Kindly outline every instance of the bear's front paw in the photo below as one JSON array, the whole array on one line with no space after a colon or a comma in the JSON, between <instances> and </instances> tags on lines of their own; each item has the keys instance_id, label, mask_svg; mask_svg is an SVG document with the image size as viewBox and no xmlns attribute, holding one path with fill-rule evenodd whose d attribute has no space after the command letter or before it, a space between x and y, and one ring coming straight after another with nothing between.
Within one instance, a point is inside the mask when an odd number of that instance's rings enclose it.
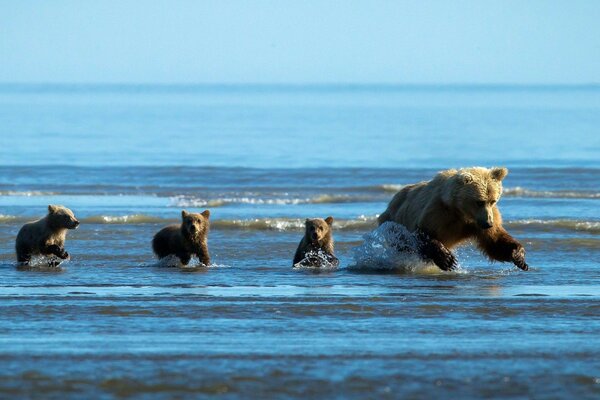
<instances>
[{"instance_id":1,"label":"bear's front paw","mask_svg":"<svg viewBox=\"0 0 600 400\"><path fill-rule=\"evenodd\" d=\"M519 268L525 271L527 271L529 267L525 260L525 249L521 246L513 250L512 255L512 260L515 265Z\"/></svg>"},{"instance_id":2,"label":"bear's front paw","mask_svg":"<svg viewBox=\"0 0 600 400\"><path fill-rule=\"evenodd\" d=\"M456 269L458 265L458 261L452 252L444 248L440 253L439 257L435 260L436 265L441 269L445 271L451 271Z\"/></svg>"}]
</instances>

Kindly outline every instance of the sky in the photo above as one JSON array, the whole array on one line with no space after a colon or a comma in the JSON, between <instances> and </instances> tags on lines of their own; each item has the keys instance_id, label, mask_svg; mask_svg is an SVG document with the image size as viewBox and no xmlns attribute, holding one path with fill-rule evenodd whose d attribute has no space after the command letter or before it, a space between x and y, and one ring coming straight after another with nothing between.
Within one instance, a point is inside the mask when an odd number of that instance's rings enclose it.
<instances>
[{"instance_id":1,"label":"sky","mask_svg":"<svg viewBox=\"0 0 600 400\"><path fill-rule=\"evenodd\" d=\"M272 1L254 0L186 1L182 0L154 1L64 1L0 0L0 83L275 83L292 84L315 83L472 84L577 84L600 83L600 1L505 0L501 1L351 1Z\"/></svg>"}]
</instances>

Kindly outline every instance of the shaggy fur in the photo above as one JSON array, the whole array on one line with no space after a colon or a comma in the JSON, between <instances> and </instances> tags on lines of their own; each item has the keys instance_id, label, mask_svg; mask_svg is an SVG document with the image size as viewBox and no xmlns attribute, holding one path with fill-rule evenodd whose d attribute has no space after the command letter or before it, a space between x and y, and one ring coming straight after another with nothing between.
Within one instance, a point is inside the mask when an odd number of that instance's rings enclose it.
<instances>
[{"instance_id":1,"label":"shaggy fur","mask_svg":"<svg viewBox=\"0 0 600 400\"><path fill-rule=\"evenodd\" d=\"M411 231L416 232L422 240L421 252L424 257L431 260L443 270L450 270L456 267L457 262L450 249L469 239L475 239L479 248L492 260L503 261L512 261L515 265L524 270L529 269L525 259L525 251L522 245L508 234L502 226L502 220L497 204L502 192L502 181L509 171L505 168L488 168L475 167L456 170L448 170L438 173L433 180L414 184L403 188L392 199L387 208L378 218L379 224L390 220L405 226Z\"/></svg>"},{"instance_id":2,"label":"shaggy fur","mask_svg":"<svg viewBox=\"0 0 600 400\"><path fill-rule=\"evenodd\" d=\"M320 251L325 257L326 261L331 265L337 266L339 261L334 254L334 243L332 235L332 229L333 217L330 216L325 219L315 218L317 219L306 219L305 224L305 232L304 236L300 242L294 257L293 266L301 261L305 260L307 253L315 253ZM320 267L323 260L317 257L310 257L303 264Z\"/></svg>"},{"instance_id":3,"label":"shaggy fur","mask_svg":"<svg viewBox=\"0 0 600 400\"><path fill-rule=\"evenodd\" d=\"M174 255L178 257L183 265L187 265L193 255L196 255L203 264L207 266L210 264L210 259L207 242L209 223L210 211L206 210L201 213L189 213L183 209L182 214L182 223L179 225L171 225L164 228L155 235L152 243L153 251L160 259L170 255Z\"/></svg>"},{"instance_id":4,"label":"shaggy fur","mask_svg":"<svg viewBox=\"0 0 600 400\"><path fill-rule=\"evenodd\" d=\"M64 246L66 235L68 229L75 229L79 226L79 222L75 217L72 211L64 206L54 205L48 205L48 214L43 218L39 220L25 224L19 231L16 240L16 253L18 262L23 263L28 263L33 255L43 255L48 256L53 255L63 260L70 257ZM53 260L48 263L54 267L61 262Z\"/></svg>"}]
</instances>

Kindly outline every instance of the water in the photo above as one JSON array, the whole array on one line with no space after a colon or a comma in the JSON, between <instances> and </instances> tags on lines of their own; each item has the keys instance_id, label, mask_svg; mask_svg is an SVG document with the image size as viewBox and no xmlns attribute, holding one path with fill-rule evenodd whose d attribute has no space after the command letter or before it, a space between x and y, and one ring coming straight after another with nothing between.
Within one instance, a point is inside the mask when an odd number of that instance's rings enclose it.
<instances>
[{"instance_id":1,"label":"water","mask_svg":"<svg viewBox=\"0 0 600 400\"><path fill-rule=\"evenodd\" d=\"M0 86L0 350L0 397L73 398L163 398L220 394L224 397L393 398L406 397L597 398L600 393L600 131L600 87L267 87L27 86ZM375 227L375 217L402 185L430 178L438 169L474 165L505 165L510 169L500 207L508 230L525 244L530 271L523 272L508 264L490 263L469 245L458 250L460 269L453 274L426 267L384 273L367 268L353 268L357 250ZM17 269L13 247L17 231L24 222L43 216L48 204L67 204L83 224L68 234L67 249L73 258L58 269ZM209 246L215 266L175 268L157 264L151 252L150 237L164 225L178 220L182 207L192 211L212 210ZM340 267L321 271L291 268L304 218L334 216L334 234Z\"/></svg>"}]
</instances>

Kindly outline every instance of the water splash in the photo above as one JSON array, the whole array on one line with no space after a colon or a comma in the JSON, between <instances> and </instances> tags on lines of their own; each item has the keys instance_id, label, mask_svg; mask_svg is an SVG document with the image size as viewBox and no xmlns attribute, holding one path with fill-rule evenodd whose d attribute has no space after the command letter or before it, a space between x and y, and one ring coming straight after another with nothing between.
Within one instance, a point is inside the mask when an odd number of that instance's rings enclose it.
<instances>
[{"instance_id":1,"label":"water splash","mask_svg":"<svg viewBox=\"0 0 600 400\"><path fill-rule=\"evenodd\" d=\"M46 269L51 270L61 270L63 265L69 261L61 259L53 255L49 256L41 255L36 255L31 257L30 261L26 263L19 263L17 268L27 270L27 269L44 270Z\"/></svg>"},{"instance_id":2,"label":"water splash","mask_svg":"<svg viewBox=\"0 0 600 400\"><path fill-rule=\"evenodd\" d=\"M320 249L319 250L307 252L304 259L293 265L294 269L302 270L306 270L327 271L336 270L339 266L339 260L335 257L334 257Z\"/></svg>"},{"instance_id":3,"label":"water splash","mask_svg":"<svg viewBox=\"0 0 600 400\"><path fill-rule=\"evenodd\" d=\"M385 271L408 272L431 273L441 273L440 269L432 263L424 261L418 252L419 241L415 235L406 229L403 225L392 222L385 222L373 231L363 236L364 240L363 244L353 249L355 265L350 266L349 269L368 271Z\"/></svg>"},{"instance_id":4,"label":"water splash","mask_svg":"<svg viewBox=\"0 0 600 400\"><path fill-rule=\"evenodd\" d=\"M212 263L208 265L203 264L196 256L193 256L190 261L187 265L183 265L178 257L174 255L169 255L157 261L153 266L162 268L166 267L170 268L174 267L184 269L190 269L190 270L202 268L219 268L228 267L227 265L217 264Z\"/></svg>"}]
</instances>

